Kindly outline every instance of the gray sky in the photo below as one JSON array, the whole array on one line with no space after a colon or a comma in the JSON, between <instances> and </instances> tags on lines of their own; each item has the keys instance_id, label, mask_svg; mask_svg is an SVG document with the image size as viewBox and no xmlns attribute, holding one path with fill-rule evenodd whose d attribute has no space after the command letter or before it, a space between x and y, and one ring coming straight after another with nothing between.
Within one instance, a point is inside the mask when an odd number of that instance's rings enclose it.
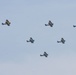
<instances>
[{"instance_id":1,"label":"gray sky","mask_svg":"<svg viewBox=\"0 0 76 75\"><path fill-rule=\"evenodd\" d=\"M10 22L11 20L11 26L6 26L0 25L0 75L76 75L76 38L75 31L76 33L76 28L73 28L73 24L76 24L76 1L74 0L62 0L64 1L58 0L5 0L0 0L0 10L1 8L0 15L0 23L5 22L5 21L7 18ZM29 37L33 37L34 40L35 38L35 42L34 44L28 43L25 41L29 39ZM52 28L48 26L47 28L45 25L46 22L47 24L50 19L54 24L54 25ZM64 44L59 44L56 42L62 38L63 36L66 41L66 43ZM41 54L45 51L49 54L48 58L42 57L40 57L40 53Z\"/></svg>"}]
</instances>

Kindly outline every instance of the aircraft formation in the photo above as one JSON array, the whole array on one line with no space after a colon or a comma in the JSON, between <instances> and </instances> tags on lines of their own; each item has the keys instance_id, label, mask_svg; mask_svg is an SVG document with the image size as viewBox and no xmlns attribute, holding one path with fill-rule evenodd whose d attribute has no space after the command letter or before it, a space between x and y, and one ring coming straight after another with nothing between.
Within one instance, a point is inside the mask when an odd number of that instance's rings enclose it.
<instances>
[{"instance_id":1,"label":"aircraft formation","mask_svg":"<svg viewBox=\"0 0 76 75\"><path fill-rule=\"evenodd\" d=\"M11 22L10 21L6 19L7 20L3 23L1 24L4 25L10 26ZM51 22L51 20L49 20L47 25L46 23L45 26L48 26L53 27L54 23ZM65 44L65 39L62 37L61 39L56 42L59 43ZM29 40L26 40L26 42L34 43L35 41L31 36ZM44 57L48 57L48 53L46 52L42 53L44 54L40 54L41 58L43 55ZM73 25L73 27L76 27L76 25Z\"/></svg>"}]
</instances>

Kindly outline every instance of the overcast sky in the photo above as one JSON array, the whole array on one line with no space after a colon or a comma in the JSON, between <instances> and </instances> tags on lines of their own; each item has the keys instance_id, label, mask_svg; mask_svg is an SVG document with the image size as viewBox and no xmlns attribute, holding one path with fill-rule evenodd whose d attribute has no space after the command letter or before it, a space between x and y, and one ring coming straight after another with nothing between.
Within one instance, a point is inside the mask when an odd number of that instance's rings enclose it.
<instances>
[{"instance_id":1,"label":"overcast sky","mask_svg":"<svg viewBox=\"0 0 76 75\"><path fill-rule=\"evenodd\" d=\"M74 0L0 0L0 71L0 75L76 75L76 28L72 28L74 27L72 26L76 24L76 1ZM11 22L11 25L10 26L4 25L4 27L1 23L5 22L6 18L7 19ZM50 19L54 24L54 26L53 27L45 26L45 23L49 23L48 22ZM43 57L39 57L41 53L42 55L45 50L49 55L47 58ZM25 42L31 37L35 40L34 44ZM59 43L56 42L62 38L62 37L66 40L65 44Z\"/></svg>"}]
</instances>

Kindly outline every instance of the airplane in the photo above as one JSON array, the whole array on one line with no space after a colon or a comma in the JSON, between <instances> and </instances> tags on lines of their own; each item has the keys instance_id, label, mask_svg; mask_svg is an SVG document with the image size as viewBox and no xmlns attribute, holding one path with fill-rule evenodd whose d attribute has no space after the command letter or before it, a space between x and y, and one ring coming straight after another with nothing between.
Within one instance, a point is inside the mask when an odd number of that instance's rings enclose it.
<instances>
[{"instance_id":1,"label":"airplane","mask_svg":"<svg viewBox=\"0 0 76 75\"><path fill-rule=\"evenodd\" d=\"M35 39L34 41L32 37L29 38L31 39L25 41L29 42L34 43Z\"/></svg>"},{"instance_id":2,"label":"airplane","mask_svg":"<svg viewBox=\"0 0 76 75\"><path fill-rule=\"evenodd\" d=\"M45 26L49 26L53 27L54 24L49 20L48 24L45 24Z\"/></svg>"},{"instance_id":3,"label":"airplane","mask_svg":"<svg viewBox=\"0 0 76 75\"><path fill-rule=\"evenodd\" d=\"M5 23L2 23L2 25L6 25L10 26L11 22L8 22L10 21L6 19Z\"/></svg>"},{"instance_id":4,"label":"airplane","mask_svg":"<svg viewBox=\"0 0 76 75\"><path fill-rule=\"evenodd\" d=\"M64 38L60 38L62 39L59 41L56 42L58 43L63 43L64 45L65 41Z\"/></svg>"},{"instance_id":5,"label":"airplane","mask_svg":"<svg viewBox=\"0 0 76 75\"><path fill-rule=\"evenodd\" d=\"M73 27L76 27L76 25L73 25Z\"/></svg>"},{"instance_id":6,"label":"airplane","mask_svg":"<svg viewBox=\"0 0 76 75\"><path fill-rule=\"evenodd\" d=\"M48 55L45 51L43 55L41 53L40 56L42 56L48 57Z\"/></svg>"}]
</instances>

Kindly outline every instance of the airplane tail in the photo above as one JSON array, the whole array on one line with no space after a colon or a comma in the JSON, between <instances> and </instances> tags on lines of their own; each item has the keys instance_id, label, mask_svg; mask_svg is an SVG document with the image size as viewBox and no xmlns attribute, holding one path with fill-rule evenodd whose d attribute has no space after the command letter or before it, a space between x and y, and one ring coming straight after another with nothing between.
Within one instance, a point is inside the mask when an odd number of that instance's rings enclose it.
<instances>
[{"instance_id":1,"label":"airplane tail","mask_svg":"<svg viewBox=\"0 0 76 75\"><path fill-rule=\"evenodd\" d=\"M76 25L73 25L73 27L76 27Z\"/></svg>"},{"instance_id":2,"label":"airplane tail","mask_svg":"<svg viewBox=\"0 0 76 75\"><path fill-rule=\"evenodd\" d=\"M2 25L5 25L5 23L2 23Z\"/></svg>"},{"instance_id":3,"label":"airplane tail","mask_svg":"<svg viewBox=\"0 0 76 75\"><path fill-rule=\"evenodd\" d=\"M48 26L48 24L45 24L45 26Z\"/></svg>"},{"instance_id":4,"label":"airplane tail","mask_svg":"<svg viewBox=\"0 0 76 75\"><path fill-rule=\"evenodd\" d=\"M61 43L61 41L57 41L57 43Z\"/></svg>"},{"instance_id":5,"label":"airplane tail","mask_svg":"<svg viewBox=\"0 0 76 75\"><path fill-rule=\"evenodd\" d=\"M39 54L41 55L39 56L45 56L43 55Z\"/></svg>"},{"instance_id":6,"label":"airplane tail","mask_svg":"<svg viewBox=\"0 0 76 75\"><path fill-rule=\"evenodd\" d=\"M27 39L26 42L29 42Z\"/></svg>"}]
</instances>

